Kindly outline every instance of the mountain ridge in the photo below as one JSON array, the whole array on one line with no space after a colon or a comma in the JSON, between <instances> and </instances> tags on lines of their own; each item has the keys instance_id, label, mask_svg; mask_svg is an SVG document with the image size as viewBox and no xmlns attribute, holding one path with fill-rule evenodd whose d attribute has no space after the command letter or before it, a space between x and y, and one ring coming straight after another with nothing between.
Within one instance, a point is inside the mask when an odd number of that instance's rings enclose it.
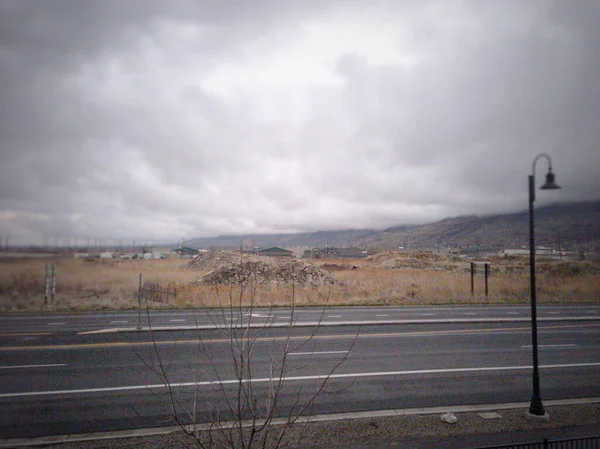
<instances>
[{"instance_id":1,"label":"mountain ridge","mask_svg":"<svg viewBox=\"0 0 600 449\"><path fill-rule=\"evenodd\" d=\"M268 234L225 235L216 237L196 238L188 240L186 245L198 248L221 248L258 247L280 246L287 247L349 247L354 246L375 251L395 249L399 247L418 248L434 248L438 247L495 249L506 248L518 248L529 244L528 210L504 214L478 215L465 215L450 217L434 222L417 225L397 225L380 230L376 229L347 229L288 234L281 233ZM595 238L600 236L600 200L574 203L556 203L540 207L535 209L536 244L556 247L560 246L564 249L586 249L595 248Z\"/></svg>"}]
</instances>

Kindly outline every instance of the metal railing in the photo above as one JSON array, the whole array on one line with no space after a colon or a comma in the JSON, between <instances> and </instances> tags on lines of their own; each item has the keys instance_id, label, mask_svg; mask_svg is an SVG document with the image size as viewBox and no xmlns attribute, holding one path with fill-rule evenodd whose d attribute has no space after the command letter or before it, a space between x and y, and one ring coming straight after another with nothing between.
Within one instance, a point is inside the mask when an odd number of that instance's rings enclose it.
<instances>
[{"instance_id":1,"label":"metal railing","mask_svg":"<svg viewBox=\"0 0 600 449\"><path fill-rule=\"evenodd\" d=\"M479 449L600 449L600 436L591 436L593 437L575 438L571 439L551 440L545 439L540 442L534 442L484 447Z\"/></svg>"}]
</instances>

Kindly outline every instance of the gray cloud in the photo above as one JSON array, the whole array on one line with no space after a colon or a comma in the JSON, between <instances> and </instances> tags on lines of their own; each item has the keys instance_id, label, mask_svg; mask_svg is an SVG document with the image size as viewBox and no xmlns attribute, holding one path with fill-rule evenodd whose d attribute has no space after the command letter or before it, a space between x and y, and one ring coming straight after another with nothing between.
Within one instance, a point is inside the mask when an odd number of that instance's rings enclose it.
<instances>
[{"instance_id":1,"label":"gray cloud","mask_svg":"<svg viewBox=\"0 0 600 449\"><path fill-rule=\"evenodd\" d=\"M4 1L0 6L0 232L12 234L11 241L39 243L44 235L172 240L184 236L382 226L422 222L465 213L481 214L519 210L526 206L526 178L536 153L550 152L562 191L538 195L538 202L598 199L600 89L597 83L600 6L595 1L413 2L280 2L269 0L254 2L150 1L44 2ZM547 167L542 160L536 174L541 179Z\"/></svg>"}]
</instances>

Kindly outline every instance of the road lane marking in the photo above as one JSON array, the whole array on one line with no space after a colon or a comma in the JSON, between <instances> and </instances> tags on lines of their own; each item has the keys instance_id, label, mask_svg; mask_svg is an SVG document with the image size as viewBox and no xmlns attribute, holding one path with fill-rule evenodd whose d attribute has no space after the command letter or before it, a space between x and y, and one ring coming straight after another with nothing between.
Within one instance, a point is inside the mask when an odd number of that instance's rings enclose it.
<instances>
[{"instance_id":1,"label":"road lane marking","mask_svg":"<svg viewBox=\"0 0 600 449\"><path fill-rule=\"evenodd\" d=\"M117 321L111 321L110 324L119 324L128 323L128 321L124 320L119 320Z\"/></svg>"},{"instance_id":2,"label":"road lane marking","mask_svg":"<svg viewBox=\"0 0 600 449\"><path fill-rule=\"evenodd\" d=\"M551 348L570 347L575 347L578 345L574 344L552 344L548 345L538 345L538 348ZM532 345L523 345L522 348L532 348Z\"/></svg>"},{"instance_id":3,"label":"road lane marking","mask_svg":"<svg viewBox=\"0 0 600 449\"><path fill-rule=\"evenodd\" d=\"M479 315L476 313L472 313L466 312L465 315Z\"/></svg>"},{"instance_id":4,"label":"road lane marking","mask_svg":"<svg viewBox=\"0 0 600 449\"><path fill-rule=\"evenodd\" d=\"M384 314L378 314L374 316L378 317L387 317L390 315Z\"/></svg>"},{"instance_id":5,"label":"road lane marking","mask_svg":"<svg viewBox=\"0 0 600 449\"><path fill-rule=\"evenodd\" d=\"M322 380L367 378L372 377L411 376L460 373L504 371L514 371L531 370L533 366L525 365L509 367L504 366L494 367L481 367L433 369L379 372L364 372L354 373L295 376L242 379L242 383L259 383ZM22 392L6 393L0 394L1 398L79 394L102 393L124 391L146 390L189 387L237 385L241 382L238 378L229 380L213 380L209 381L138 385L82 389ZM600 362L591 363L544 365L539 366L540 369L588 368L600 366Z\"/></svg>"},{"instance_id":6,"label":"road lane marking","mask_svg":"<svg viewBox=\"0 0 600 449\"><path fill-rule=\"evenodd\" d=\"M64 325L67 323L61 322L55 322L53 323L47 323L48 326L53 326Z\"/></svg>"},{"instance_id":7,"label":"road lane marking","mask_svg":"<svg viewBox=\"0 0 600 449\"><path fill-rule=\"evenodd\" d=\"M422 313L419 315L424 316L433 316L436 314L432 313Z\"/></svg>"},{"instance_id":8,"label":"road lane marking","mask_svg":"<svg viewBox=\"0 0 600 449\"><path fill-rule=\"evenodd\" d=\"M50 332L35 332L31 333L4 333L0 334L0 337L5 337L24 336L39 336L52 335L52 333Z\"/></svg>"},{"instance_id":9,"label":"road lane marking","mask_svg":"<svg viewBox=\"0 0 600 449\"><path fill-rule=\"evenodd\" d=\"M185 319L171 319L168 321L173 322L184 322L187 320Z\"/></svg>"},{"instance_id":10,"label":"road lane marking","mask_svg":"<svg viewBox=\"0 0 600 449\"><path fill-rule=\"evenodd\" d=\"M288 356L292 356L297 355L297 356L306 355L316 355L337 354L346 354L350 351L346 350L341 350L339 351L324 351L304 352L293 352L288 354Z\"/></svg>"},{"instance_id":11,"label":"road lane marking","mask_svg":"<svg viewBox=\"0 0 600 449\"><path fill-rule=\"evenodd\" d=\"M4 366L0 366L0 369L14 369L33 368L38 368L55 367L59 367L66 366L66 364L44 364L40 365L24 365Z\"/></svg>"},{"instance_id":12,"label":"road lane marking","mask_svg":"<svg viewBox=\"0 0 600 449\"><path fill-rule=\"evenodd\" d=\"M313 335L312 340L329 340L385 338L421 337L453 335L504 333L508 332L531 333L531 326L525 327L491 328L483 328L402 332L373 333L328 335ZM137 342L123 342L87 343L66 345L12 346L0 347L0 352L35 350L67 350L130 347L139 346L166 345L199 344L199 339L192 340L172 340ZM561 329L600 327L600 323L593 324L569 325L538 326L539 332ZM255 342L266 342L292 340L309 340L309 335L300 336L256 337ZM230 344L230 339L202 339L203 344Z\"/></svg>"},{"instance_id":13,"label":"road lane marking","mask_svg":"<svg viewBox=\"0 0 600 449\"><path fill-rule=\"evenodd\" d=\"M342 318L342 315L329 315L328 318Z\"/></svg>"}]
</instances>

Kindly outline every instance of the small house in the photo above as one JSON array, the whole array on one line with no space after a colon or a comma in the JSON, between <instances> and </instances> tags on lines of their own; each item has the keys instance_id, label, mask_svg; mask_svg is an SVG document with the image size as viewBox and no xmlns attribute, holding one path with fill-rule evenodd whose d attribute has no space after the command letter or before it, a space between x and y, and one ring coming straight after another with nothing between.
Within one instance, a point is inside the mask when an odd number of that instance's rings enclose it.
<instances>
[{"instance_id":1,"label":"small house","mask_svg":"<svg viewBox=\"0 0 600 449\"><path fill-rule=\"evenodd\" d=\"M197 255L199 254L199 250L185 246L172 250L175 252L179 255L180 258L193 258Z\"/></svg>"},{"instance_id":2,"label":"small house","mask_svg":"<svg viewBox=\"0 0 600 449\"><path fill-rule=\"evenodd\" d=\"M255 251L257 255L273 257L293 257L293 252L279 247L272 247L264 249Z\"/></svg>"}]
</instances>

